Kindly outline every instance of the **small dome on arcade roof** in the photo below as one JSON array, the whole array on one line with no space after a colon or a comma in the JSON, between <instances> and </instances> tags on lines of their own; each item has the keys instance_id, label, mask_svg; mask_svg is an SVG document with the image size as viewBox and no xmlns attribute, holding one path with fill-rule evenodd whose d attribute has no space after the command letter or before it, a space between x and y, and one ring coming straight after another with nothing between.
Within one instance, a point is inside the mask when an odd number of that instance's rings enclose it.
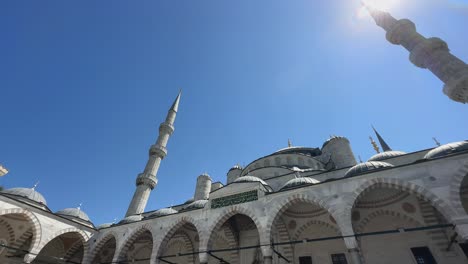
<instances>
[{"instance_id":1,"label":"small dome on arcade roof","mask_svg":"<svg viewBox=\"0 0 468 264\"><path fill-rule=\"evenodd\" d=\"M386 151L384 152L378 153L372 156L368 161L380 161L391 158L403 155L407 154L406 153L401 151Z\"/></svg>"},{"instance_id":2,"label":"small dome on arcade roof","mask_svg":"<svg viewBox=\"0 0 468 264\"><path fill-rule=\"evenodd\" d=\"M468 140L464 140L466 141L452 142L454 143L445 144L433 149L427 153L424 157L424 159L432 159L441 157L449 155L455 153L459 152L468 151Z\"/></svg>"},{"instance_id":3,"label":"small dome on arcade roof","mask_svg":"<svg viewBox=\"0 0 468 264\"><path fill-rule=\"evenodd\" d=\"M105 223L103 224L102 224L96 227L98 230L101 229L110 227L115 223Z\"/></svg>"},{"instance_id":4,"label":"small dome on arcade roof","mask_svg":"<svg viewBox=\"0 0 468 264\"><path fill-rule=\"evenodd\" d=\"M126 217L119 222L119 224L123 224L135 222L139 221L143 218L142 217L141 215L133 215Z\"/></svg>"},{"instance_id":5,"label":"small dome on arcade roof","mask_svg":"<svg viewBox=\"0 0 468 264\"><path fill-rule=\"evenodd\" d=\"M178 211L172 208L164 208L157 210L149 215L148 218L152 217L156 217L168 215L177 213Z\"/></svg>"},{"instance_id":6,"label":"small dome on arcade roof","mask_svg":"<svg viewBox=\"0 0 468 264\"><path fill-rule=\"evenodd\" d=\"M297 178L289 180L286 184L285 183L281 189L281 190L290 188L298 186L309 185L320 183L321 182L313 178L305 177L299 177Z\"/></svg>"},{"instance_id":7,"label":"small dome on arcade roof","mask_svg":"<svg viewBox=\"0 0 468 264\"><path fill-rule=\"evenodd\" d=\"M360 163L352 167L346 172L344 177L349 177L358 175L367 172L375 170L379 170L381 169L394 167L394 166L390 164L385 162L375 161L367 161L369 162Z\"/></svg>"},{"instance_id":8,"label":"small dome on arcade roof","mask_svg":"<svg viewBox=\"0 0 468 264\"><path fill-rule=\"evenodd\" d=\"M266 182L259 178L254 176L246 175L248 176L243 176L238 178L235 180L234 181L235 183L252 182L259 182L263 184L264 185L269 185Z\"/></svg>"},{"instance_id":9,"label":"small dome on arcade roof","mask_svg":"<svg viewBox=\"0 0 468 264\"><path fill-rule=\"evenodd\" d=\"M184 206L182 209L183 210L199 209L204 208L208 200L198 200Z\"/></svg>"},{"instance_id":10,"label":"small dome on arcade roof","mask_svg":"<svg viewBox=\"0 0 468 264\"><path fill-rule=\"evenodd\" d=\"M56 212L57 215L60 215L69 218L78 218L88 222L91 222L87 214L80 209L78 208L67 208Z\"/></svg>"},{"instance_id":11,"label":"small dome on arcade roof","mask_svg":"<svg viewBox=\"0 0 468 264\"><path fill-rule=\"evenodd\" d=\"M21 197L43 205L47 205L47 203L43 195L36 191L35 192L35 188L25 188L19 187L17 188L13 188L2 191L2 193L4 193L19 196Z\"/></svg>"}]
</instances>

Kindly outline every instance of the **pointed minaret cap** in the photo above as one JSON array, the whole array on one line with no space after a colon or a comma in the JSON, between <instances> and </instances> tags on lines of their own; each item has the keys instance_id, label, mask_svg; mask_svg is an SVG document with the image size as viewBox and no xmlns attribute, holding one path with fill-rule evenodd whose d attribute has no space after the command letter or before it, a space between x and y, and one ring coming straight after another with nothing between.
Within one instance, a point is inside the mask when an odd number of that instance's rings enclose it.
<instances>
[{"instance_id":1,"label":"pointed minaret cap","mask_svg":"<svg viewBox=\"0 0 468 264\"><path fill-rule=\"evenodd\" d=\"M181 95L182 90L180 90L173 104L172 105L170 110L173 110L171 111L177 112L178 110L179 103Z\"/></svg>"},{"instance_id":2,"label":"pointed minaret cap","mask_svg":"<svg viewBox=\"0 0 468 264\"><path fill-rule=\"evenodd\" d=\"M373 126L372 127L373 129L379 142L381 146L383 151L385 152L388 151L392 151L392 150L384 140Z\"/></svg>"}]
</instances>

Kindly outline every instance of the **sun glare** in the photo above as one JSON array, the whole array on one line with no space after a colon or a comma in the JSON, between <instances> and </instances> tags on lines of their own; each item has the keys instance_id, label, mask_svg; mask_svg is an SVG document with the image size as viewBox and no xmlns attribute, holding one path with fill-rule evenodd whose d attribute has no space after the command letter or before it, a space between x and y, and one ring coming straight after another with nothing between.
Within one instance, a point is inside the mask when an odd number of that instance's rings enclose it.
<instances>
[{"instance_id":1,"label":"sun glare","mask_svg":"<svg viewBox=\"0 0 468 264\"><path fill-rule=\"evenodd\" d=\"M362 2L370 7L380 10L384 11L388 11L395 7L399 4L400 0L363 0Z\"/></svg>"}]
</instances>

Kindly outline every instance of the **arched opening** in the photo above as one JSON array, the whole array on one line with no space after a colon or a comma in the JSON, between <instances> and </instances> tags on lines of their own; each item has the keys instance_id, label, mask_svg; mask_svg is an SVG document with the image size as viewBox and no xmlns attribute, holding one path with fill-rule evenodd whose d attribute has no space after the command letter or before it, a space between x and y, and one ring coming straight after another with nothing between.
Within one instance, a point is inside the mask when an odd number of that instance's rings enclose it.
<instances>
[{"instance_id":1,"label":"arched opening","mask_svg":"<svg viewBox=\"0 0 468 264\"><path fill-rule=\"evenodd\" d=\"M110 263L112 262L115 253L116 247L116 240L114 236L110 235L104 238L103 238L96 248L96 252L94 257L91 263L93 264Z\"/></svg>"},{"instance_id":2,"label":"arched opening","mask_svg":"<svg viewBox=\"0 0 468 264\"><path fill-rule=\"evenodd\" d=\"M120 254L118 261L124 263L128 263L149 264L150 262L153 245L153 239L152 234L149 230L145 229L141 229L134 234L126 243L126 245Z\"/></svg>"},{"instance_id":3,"label":"arched opening","mask_svg":"<svg viewBox=\"0 0 468 264\"><path fill-rule=\"evenodd\" d=\"M16 263L15 261L22 263L24 257L31 249L35 232L34 226L32 222L25 214L17 213L0 215L0 241L4 246L0 246L0 263L6 263L11 262Z\"/></svg>"},{"instance_id":4,"label":"arched opening","mask_svg":"<svg viewBox=\"0 0 468 264\"><path fill-rule=\"evenodd\" d=\"M258 246L260 243L259 235L257 227L254 221L249 217L243 214L235 214L216 227L211 233L208 245L208 250L211 252L207 263L214 264L223 263L222 260L235 264L241 264L263 263L263 256L261 250Z\"/></svg>"},{"instance_id":5,"label":"arched opening","mask_svg":"<svg viewBox=\"0 0 468 264\"><path fill-rule=\"evenodd\" d=\"M275 218L272 225L271 236L274 244L281 244L273 246L277 252L292 263L346 263L342 261L349 260L346 245L341 237L341 233L334 219L327 210L315 204L303 201L294 201L282 209ZM273 263L287 263L284 259L277 254L273 256ZM296 243L288 243L294 241Z\"/></svg>"},{"instance_id":6,"label":"arched opening","mask_svg":"<svg viewBox=\"0 0 468 264\"><path fill-rule=\"evenodd\" d=\"M364 190L355 201L352 211L352 224L357 237L364 263L467 263L466 259L458 247L452 244L453 229L449 226L447 221L441 213L425 198L409 192L405 189L398 186L375 184Z\"/></svg>"},{"instance_id":7,"label":"arched opening","mask_svg":"<svg viewBox=\"0 0 468 264\"><path fill-rule=\"evenodd\" d=\"M460 197L462 205L466 213L468 214L468 173L463 179L461 183L460 190Z\"/></svg>"},{"instance_id":8,"label":"arched opening","mask_svg":"<svg viewBox=\"0 0 468 264\"><path fill-rule=\"evenodd\" d=\"M168 261L174 263L180 263L195 264L199 263L199 258L198 254L192 254L198 251L199 245L199 237L197 228L193 224L189 222L181 222L180 224L175 226L167 235L160 247L158 258L160 263L166 263L163 261Z\"/></svg>"},{"instance_id":9,"label":"arched opening","mask_svg":"<svg viewBox=\"0 0 468 264\"><path fill-rule=\"evenodd\" d=\"M44 246L36 257L33 262L34 264L51 263L60 263L64 262L69 263L81 263L83 259L84 251L84 242L83 238L80 233L74 232L69 232L60 235L56 237L49 242Z\"/></svg>"}]
</instances>

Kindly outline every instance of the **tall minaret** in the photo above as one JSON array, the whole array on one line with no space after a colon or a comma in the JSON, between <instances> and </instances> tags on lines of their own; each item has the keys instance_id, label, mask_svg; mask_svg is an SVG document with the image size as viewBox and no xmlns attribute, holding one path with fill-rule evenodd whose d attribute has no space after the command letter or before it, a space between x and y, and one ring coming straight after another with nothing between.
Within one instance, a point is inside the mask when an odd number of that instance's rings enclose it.
<instances>
[{"instance_id":1,"label":"tall minaret","mask_svg":"<svg viewBox=\"0 0 468 264\"><path fill-rule=\"evenodd\" d=\"M159 126L159 135L155 144L150 147L149 154L149 158L143 173L141 173L137 176L136 183L136 190L133 197L126 214L126 217L132 215L143 213L147 203L151 190L153 190L157 183L157 179L156 177L161 161L167 154L166 146L171 135L174 131L174 123L176 116L180 99L181 93L180 91L168 113L165 121Z\"/></svg>"},{"instance_id":2,"label":"tall minaret","mask_svg":"<svg viewBox=\"0 0 468 264\"><path fill-rule=\"evenodd\" d=\"M364 4L378 26L382 27L386 32L386 39L393 44L401 45L410 52L410 61L418 67L428 69L440 79L444 84L443 91L448 97L457 102L468 103L468 65L458 58L450 53L447 44L439 38L426 38L417 32L414 23L407 19L402 19L398 20L393 17L387 12L380 11Z\"/></svg>"}]
</instances>

